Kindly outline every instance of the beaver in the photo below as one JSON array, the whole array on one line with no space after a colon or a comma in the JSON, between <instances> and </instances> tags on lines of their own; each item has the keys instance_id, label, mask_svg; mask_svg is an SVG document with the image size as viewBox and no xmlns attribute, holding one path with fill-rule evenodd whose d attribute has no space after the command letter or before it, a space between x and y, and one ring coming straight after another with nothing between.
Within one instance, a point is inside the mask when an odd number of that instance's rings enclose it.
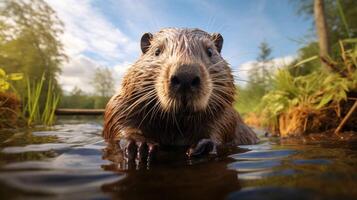
<instances>
[{"instance_id":1,"label":"beaver","mask_svg":"<svg viewBox=\"0 0 357 200\"><path fill-rule=\"evenodd\" d=\"M233 75L228 63L222 58L221 53L223 42L222 34L216 33L211 34L199 29L177 28L165 28L154 34L146 33L141 37L141 45L142 55L128 70L123 78L119 92L110 99L105 110L103 136L106 140L117 141L125 151L128 157L145 157L153 153L158 148L172 146L182 146L187 147L187 155L192 156L205 154L219 145L253 144L258 142L257 136L242 120L239 114L233 107L236 91Z\"/></svg>"}]
</instances>

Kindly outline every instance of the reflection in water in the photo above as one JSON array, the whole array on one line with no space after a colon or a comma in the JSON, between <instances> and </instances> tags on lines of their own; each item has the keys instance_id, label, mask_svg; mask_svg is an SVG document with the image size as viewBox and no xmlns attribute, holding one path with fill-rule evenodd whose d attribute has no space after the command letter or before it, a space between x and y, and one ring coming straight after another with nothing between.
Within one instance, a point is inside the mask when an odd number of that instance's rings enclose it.
<instances>
[{"instance_id":1,"label":"reflection in water","mask_svg":"<svg viewBox=\"0 0 357 200\"><path fill-rule=\"evenodd\" d=\"M218 161L211 161L210 166L203 163L195 165L185 166L177 166L155 165L149 170L133 170L127 171L127 176L124 180L109 184L105 184L102 188L104 192L109 192L113 195L111 196L120 199L181 199L187 198L198 199L222 199L229 193L240 189L239 183L236 177L236 173L230 170L226 170L225 165Z\"/></svg>"},{"instance_id":2,"label":"reflection in water","mask_svg":"<svg viewBox=\"0 0 357 200\"><path fill-rule=\"evenodd\" d=\"M127 176L124 180L119 181L115 183L106 184L102 187L103 191L112 193L112 197L122 199L178 199L191 198L200 199L204 197L206 199L222 199L229 193L240 189L236 172L232 170L227 170L226 164L233 160L222 157L212 157L208 156L203 158L196 158L192 160L187 159L184 150L166 151L162 151L158 152L157 159L142 163L135 162L129 163L123 158L120 147L115 142L108 145L103 154L103 158L113 161L108 165L103 165L102 168L109 171L126 172Z\"/></svg>"},{"instance_id":3,"label":"reflection in water","mask_svg":"<svg viewBox=\"0 0 357 200\"><path fill-rule=\"evenodd\" d=\"M228 154L217 157L210 156L188 160L182 150L159 152L157 159L153 161L140 163L136 162L128 163L122 158L120 149L117 144L106 144L101 137L101 126L96 123L80 123L71 121L71 123L62 123L51 130L37 130L32 132L26 131L19 133L4 133L0 139L0 195L2 199L11 198L31 198L86 199L90 198L107 199L111 198L120 199L220 199L227 197L231 199L355 199L357 191L352 189L357 187L357 150L355 141L338 141L329 139L317 141L310 138L303 140L282 140L275 138L262 138L263 142L257 145L248 145L232 150Z\"/></svg>"}]
</instances>

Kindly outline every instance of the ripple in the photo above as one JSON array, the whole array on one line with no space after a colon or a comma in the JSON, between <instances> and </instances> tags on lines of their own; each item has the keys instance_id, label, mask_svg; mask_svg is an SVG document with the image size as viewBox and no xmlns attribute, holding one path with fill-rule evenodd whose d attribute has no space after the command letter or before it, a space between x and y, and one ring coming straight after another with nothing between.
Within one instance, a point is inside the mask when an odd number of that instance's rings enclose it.
<instances>
[{"instance_id":1,"label":"ripple","mask_svg":"<svg viewBox=\"0 0 357 200\"><path fill-rule=\"evenodd\" d=\"M36 174L32 171L17 172L9 173L0 173L0 180L15 188L25 191L31 192L52 193L70 193L82 191L88 191L99 190L102 185L116 182L125 178L126 174L119 174L110 172L98 171L82 171L84 170L76 171L63 171L58 170L54 171L36 171Z\"/></svg>"},{"instance_id":2,"label":"ripple","mask_svg":"<svg viewBox=\"0 0 357 200\"><path fill-rule=\"evenodd\" d=\"M254 150L248 152L235 154L228 156L236 160L259 160L276 159L280 159L296 153L296 151L292 150L261 150L263 151L258 150Z\"/></svg>"},{"instance_id":3,"label":"ripple","mask_svg":"<svg viewBox=\"0 0 357 200\"><path fill-rule=\"evenodd\" d=\"M77 169L101 169L101 166L110 162L101 158L102 154L101 149L90 148L86 147L76 147L78 148L73 148L63 153L55 158L50 160L40 161L31 161L14 163L8 164L2 168L9 169L70 169L68 170ZM93 146L95 145L90 145Z\"/></svg>"},{"instance_id":4,"label":"ripple","mask_svg":"<svg viewBox=\"0 0 357 200\"><path fill-rule=\"evenodd\" d=\"M102 127L101 125L95 124L87 123L89 124L75 124L77 125L71 124L57 125L55 126L53 131L37 131L32 133L33 135L38 136L55 136L62 142L70 144L87 144L95 142L102 139L101 135Z\"/></svg>"},{"instance_id":5,"label":"ripple","mask_svg":"<svg viewBox=\"0 0 357 200\"><path fill-rule=\"evenodd\" d=\"M239 172L245 172L262 170L267 169L281 165L281 161L277 160L265 160L261 161L239 161L232 163L228 165L228 168L231 169L235 170Z\"/></svg>"},{"instance_id":6,"label":"ripple","mask_svg":"<svg viewBox=\"0 0 357 200\"><path fill-rule=\"evenodd\" d=\"M241 148L252 150L270 150L272 149L272 145L268 142L261 142L261 143L253 145L239 145L240 149Z\"/></svg>"},{"instance_id":7,"label":"ripple","mask_svg":"<svg viewBox=\"0 0 357 200\"><path fill-rule=\"evenodd\" d=\"M298 171L297 170L289 169L286 169L282 170L267 170L255 172L243 173L238 174L238 179L241 180L253 180L265 178L277 176L288 176L293 175L298 173Z\"/></svg>"},{"instance_id":8,"label":"ripple","mask_svg":"<svg viewBox=\"0 0 357 200\"><path fill-rule=\"evenodd\" d=\"M38 144L28 145L21 147L7 147L2 150L3 153L16 153L33 152L40 152L54 150L61 150L66 149L72 146L73 145L62 143L48 143L44 144Z\"/></svg>"}]
</instances>

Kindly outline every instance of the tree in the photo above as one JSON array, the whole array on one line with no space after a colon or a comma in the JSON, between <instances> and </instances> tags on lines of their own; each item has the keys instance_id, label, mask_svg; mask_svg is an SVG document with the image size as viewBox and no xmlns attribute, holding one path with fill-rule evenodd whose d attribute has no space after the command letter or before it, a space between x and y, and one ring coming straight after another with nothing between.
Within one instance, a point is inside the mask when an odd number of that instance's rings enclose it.
<instances>
[{"instance_id":1,"label":"tree","mask_svg":"<svg viewBox=\"0 0 357 200\"><path fill-rule=\"evenodd\" d=\"M102 97L110 97L114 92L114 79L112 75L112 71L110 69L106 68L97 68L94 75L93 80L91 83L93 85L96 94L101 96Z\"/></svg>"},{"instance_id":2,"label":"tree","mask_svg":"<svg viewBox=\"0 0 357 200\"><path fill-rule=\"evenodd\" d=\"M319 52L320 56L325 58L329 57L330 51L329 41L328 34L328 29L325 17L324 1L322 0L314 0L314 12L315 20L316 30L319 46ZM328 69L330 69L328 65L323 65Z\"/></svg>"},{"instance_id":3,"label":"tree","mask_svg":"<svg viewBox=\"0 0 357 200\"><path fill-rule=\"evenodd\" d=\"M267 88L266 88L270 78L269 65L272 59L271 56L272 49L269 46L267 42L264 41L260 43L259 48L259 54L257 58L257 61L249 71L248 73L249 75L249 82L251 83L250 87L255 87L256 89L260 88L262 90L263 94Z\"/></svg>"},{"instance_id":4,"label":"tree","mask_svg":"<svg viewBox=\"0 0 357 200\"><path fill-rule=\"evenodd\" d=\"M23 72L25 76L24 81L16 86L20 92L25 93L26 87L26 81L27 77L31 82L36 82L40 80L43 74L45 78L44 90L47 90L50 79L55 86L57 91L61 91L56 78L60 71L60 66L67 58L64 52L63 45L59 38L63 31L63 24L54 11L47 3L42 0L13 0L0 3L0 64L7 72Z\"/></svg>"},{"instance_id":5,"label":"tree","mask_svg":"<svg viewBox=\"0 0 357 200\"><path fill-rule=\"evenodd\" d=\"M59 106L59 107L64 108L78 108L93 109L95 105L95 98L94 96L90 96L76 86L75 86L69 94L64 94L61 99Z\"/></svg>"},{"instance_id":6,"label":"tree","mask_svg":"<svg viewBox=\"0 0 357 200\"><path fill-rule=\"evenodd\" d=\"M320 55L326 57L326 54L333 59L338 59L340 56L340 52L339 40L349 38L357 37L357 1L353 0L302 0L298 1L291 1L297 5L297 13L310 19L315 19L316 23L314 27L314 31L316 30L318 48L312 51L317 51L313 54L308 48L310 46L316 46L314 41L307 42L304 47L300 49L299 60L303 60L315 55ZM317 61L312 63L306 64L316 69L321 66L321 62ZM328 65L322 65L325 69L332 70ZM324 17L321 18L322 14Z\"/></svg>"},{"instance_id":7,"label":"tree","mask_svg":"<svg viewBox=\"0 0 357 200\"><path fill-rule=\"evenodd\" d=\"M269 47L268 43L265 41L264 41L260 43L259 48L260 52L257 58L257 61L260 62L266 63L271 61L272 57L271 59L271 54L272 50L271 47Z\"/></svg>"},{"instance_id":8,"label":"tree","mask_svg":"<svg viewBox=\"0 0 357 200\"><path fill-rule=\"evenodd\" d=\"M330 48L332 54L334 49L334 45L341 39L346 38L352 38L357 37L357 1L353 0L324 0L324 10L325 20L327 25L328 31L328 39L330 44L331 50ZM298 15L304 16L309 19L314 18L314 1L310 0L305 0L293 1L291 0L292 3L296 5ZM336 49L339 48L336 44Z\"/></svg>"}]
</instances>

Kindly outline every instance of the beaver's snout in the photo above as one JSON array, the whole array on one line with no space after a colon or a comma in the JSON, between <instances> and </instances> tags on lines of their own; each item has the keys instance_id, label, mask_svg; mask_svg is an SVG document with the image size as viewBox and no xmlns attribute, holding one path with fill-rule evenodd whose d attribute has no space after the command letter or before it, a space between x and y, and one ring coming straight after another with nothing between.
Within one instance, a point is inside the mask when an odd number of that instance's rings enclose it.
<instances>
[{"instance_id":1,"label":"beaver's snout","mask_svg":"<svg viewBox=\"0 0 357 200\"><path fill-rule=\"evenodd\" d=\"M171 92L176 93L183 94L183 95L189 92L192 92L199 89L201 82L199 66L197 65L192 64L192 65L185 64L180 66L179 66L175 72L171 75L170 80L170 88Z\"/></svg>"}]
</instances>

